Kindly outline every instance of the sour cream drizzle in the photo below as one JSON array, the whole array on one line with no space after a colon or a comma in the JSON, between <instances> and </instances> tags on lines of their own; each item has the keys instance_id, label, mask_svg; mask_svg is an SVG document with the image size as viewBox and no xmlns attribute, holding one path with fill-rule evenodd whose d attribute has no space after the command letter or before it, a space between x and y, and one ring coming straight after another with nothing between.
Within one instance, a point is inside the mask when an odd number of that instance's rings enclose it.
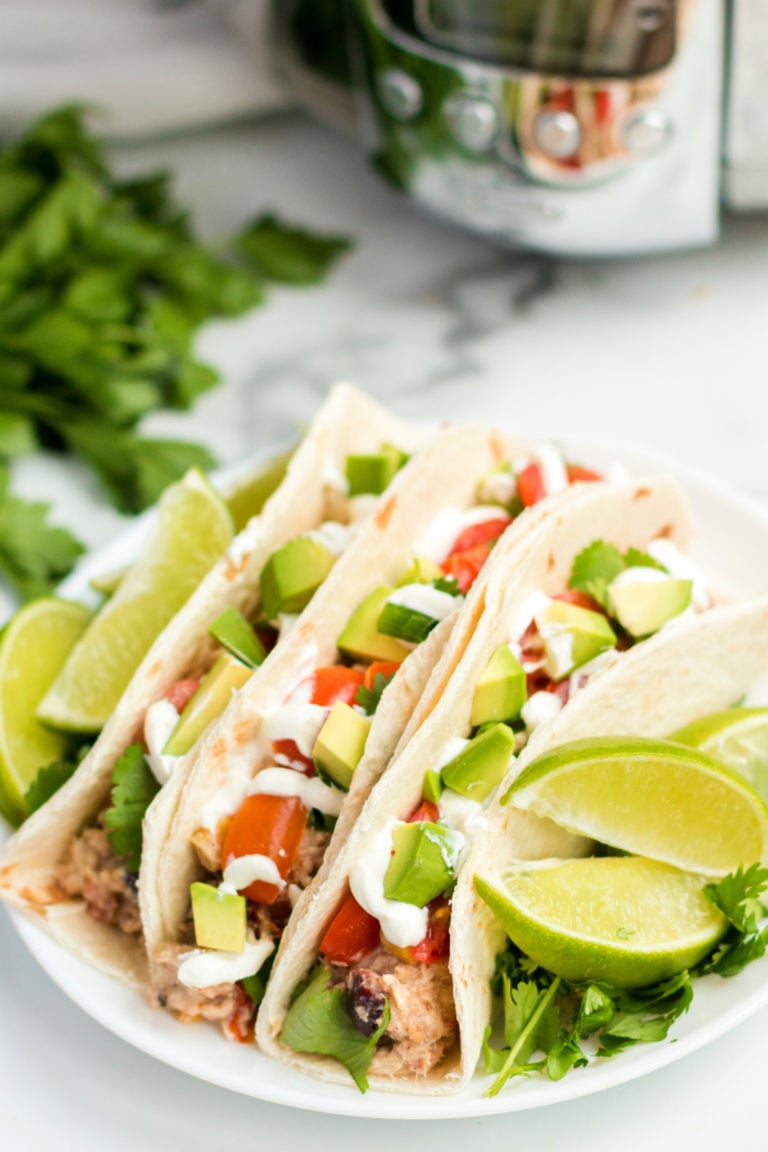
<instances>
[{"instance_id":1,"label":"sour cream drizzle","mask_svg":"<svg viewBox=\"0 0 768 1152\"><path fill-rule=\"evenodd\" d=\"M446 558L457 538L463 530L476 524L501 519L507 514L496 505L480 505L467 509L452 507L443 508L430 523L414 549L414 553L440 563Z\"/></svg>"},{"instance_id":2,"label":"sour cream drizzle","mask_svg":"<svg viewBox=\"0 0 768 1152\"><path fill-rule=\"evenodd\" d=\"M359 529L359 524L344 524L332 520L321 523L317 528L310 531L305 534L307 538L326 547L335 556L340 556L346 549Z\"/></svg>"},{"instance_id":3,"label":"sour cream drizzle","mask_svg":"<svg viewBox=\"0 0 768 1152\"><path fill-rule=\"evenodd\" d=\"M647 551L657 562L663 565L672 577L682 579L689 579L693 580L692 603L696 609L705 609L711 604L711 599L701 572L695 564L687 556L683 554L671 540L661 537L652 541L648 546Z\"/></svg>"},{"instance_id":4,"label":"sour cream drizzle","mask_svg":"<svg viewBox=\"0 0 768 1152\"><path fill-rule=\"evenodd\" d=\"M178 977L182 984L191 988L202 989L221 984L229 984L256 974L275 948L274 940L266 939L256 939L252 937L245 942L244 950L240 953L198 949L184 954L179 958Z\"/></svg>"},{"instance_id":5,"label":"sour cream drizzle","mask_svg":"<svg viewBox=\"0 0 768 1152\"><path fill-rule=\"evenodd\" d=\"M566 467L562 454L553 444L542 443L535 446L531 454L535 463L539 466L544 491L546 496L552 496L565 490L568 486L568 479Z\"/></svg>"},{"instance_id":6,"label":"sour cream drizzle","mask_svg":"<svg viewBox=\"0 0 768 1152\"><path fill-rule=\"evenodd\" d=\"M248 795L266 794L287 797L298 797L307 808L315 808L327 815L336 816L340 814L346 795L343 791L328 785L316 777L308 777L290 768L278 767L269 767L258 773L248 788Z\"/></svg>"},{"instance_id":7,"label":"sour cream drizzle","mask_svg":"<svg viewBox=\"0 0 768 1152\"><path fill-rule=\"evenodd\" d=\"M443 620L463 603L463 598L437 589L428 584L420 583L415 583L401 586L388 596L386 602L405 607L439 621Z\"/></svg>"},{"instance_id":8,"label":"sour cream drizzle","mask_svg":"<svg viewBox=\"0 0 768 1152\"><path fill-rule=\"evenodd\" d=\"M230 858L223 872L223 882L219 887L219 891L226 890L237 892L243 890L256 881L261 881L275 885L281 889L285 886L285 882L281 876L275 862L270 858L261 854L250 854L235 858Z\"/></svg>"},{"instance_id":9,"label":"sour cream drizzle","mask_svg":"<svg viewBox=\"0 0 768 1152\"><path fill-rule=\"evenodd\" d=\"M311 757L315 742L329 712L327 707L308 703L296 702L289 702L276 709L266 720L263 728L265 740L271 743L281 740L293 740L303 756Z\"/></svg>"},{"instance_id":10,"label":"sour cream drizzle","mask_svg":"<svg viewBox=\"0 0 768 1152\"><path fill-rule=\"evenodd\" d=\"M145 717L144 736L148 751L145 755L145 759L159 785L165 785L170 777L180 757L164 754L163 750L167 743L179 720L179 713L169 700L161 699L149 706Z\"/></svg>"},{"instance_id":11,"label":"sour cream drizzle","mask_svg":"<svg viewBox=\"0 0 768 1152\"><path fill-rule=\"evenodd\" d=\"M354 864L350 877L350 888L355 899L368 913L378 919L384 936L397 947L414 947L425 937L428 924L428 910L404 902L391 900L384 896L383 882L390 862L392 851L392 830L400 821L391 820L374 839L363 856Z\"/></svg>"}]
</instances>

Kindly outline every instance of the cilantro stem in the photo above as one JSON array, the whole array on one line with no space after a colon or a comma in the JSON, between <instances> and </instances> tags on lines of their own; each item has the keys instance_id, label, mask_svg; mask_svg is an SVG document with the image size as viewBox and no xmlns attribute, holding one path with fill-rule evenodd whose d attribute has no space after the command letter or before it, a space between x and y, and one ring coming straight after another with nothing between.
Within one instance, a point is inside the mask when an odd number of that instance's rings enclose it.
<instances>
[{"instance_id":1,"label":"cilantro stem","mask_svg":"<svg viewBox=\"0 0 768 1152\"><path fill-rule=\"evenodd\" d=\"M516 1042L511 1048L508 1056L502 1068L493 1084L483 1095L488 1098L496 1096L505 1084L512 1074L516 1064L518 1055L524 1048L529 1039L534 1033L540 1021L554 999L561 983L561 977L556 977L548 988L541 995L535 1009L526 1025L521 1032Z\"/></svg>"}]
</instances>

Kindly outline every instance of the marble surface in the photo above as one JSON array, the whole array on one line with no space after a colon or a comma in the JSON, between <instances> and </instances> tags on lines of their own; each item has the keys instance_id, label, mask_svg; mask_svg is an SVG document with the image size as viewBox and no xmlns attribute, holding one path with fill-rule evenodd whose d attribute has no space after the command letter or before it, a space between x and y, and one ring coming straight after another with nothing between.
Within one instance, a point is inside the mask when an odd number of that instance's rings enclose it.
<instances>
[{"instance_id":1,"label":"marble surface","mask_svg":"<svg viewBox=\"0 0 768 1152\"><path fill-rule=\"evenodd\" d=\"M342 377L362 385L409 417L481 417L546 432L596 437L658 449L768 502L765 302L768 283L768 219L728 219L718 249L632 263L564 262L500 251L425 215L372 177L352 144L297 116L282 115L200 136L154 143L120 153L118 161L127 172L168 163L178 172L181 191L209 236L228 232L257 210L276 208L287 217L355 236L356 248L321 289L272 291L269 305L236 323L211 325L203 334L199 350L221 368L225 382L187 414L156 416L146 430L205 441L225 464L291 435L318 405L329 383ZM528 1149L685 1148L763 1148L763 1066L768 1055L768 1012L764 1011L711 1047L647 1078L595 1097L528 1114L421 1126L315 1117L248 1100L199 1084L135 1051L80 1014L35 967L3 913L0 917L0 1021L0 1081L3 1085L2 1145L15 1152L59 1148L66 1134L80 1150L184 1147L188 1151L231 1144L293 1148L310 1138L346 1151L364 1139L373 1152L409 1135L427 1150L460 1148L470 1139L523 1139ZM122 528L85 470L69 463L26 460L16 469L19 491L54 502L57 516L96 548Z\"/></svg>"}]
</instances>

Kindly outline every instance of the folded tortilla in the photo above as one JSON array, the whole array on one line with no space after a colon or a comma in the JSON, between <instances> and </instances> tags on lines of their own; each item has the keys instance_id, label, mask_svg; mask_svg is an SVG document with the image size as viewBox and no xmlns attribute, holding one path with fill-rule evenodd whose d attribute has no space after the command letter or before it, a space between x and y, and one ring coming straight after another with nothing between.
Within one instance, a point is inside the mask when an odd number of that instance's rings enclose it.
<instances>
[{"instance_id":1,"label":"folded tortilla","mask_svg":"<svg viewBox=\"0 0 768 1152\"><path fill-rule=\"evenodd\" d=\"M129 935L90 916L81 901L68 898L56 882L57 870L70 841L109 805L113 768L126 747L142 739L146 710L180 680L201 676L213 662L215 646L209 634L210 625L230 606L252 617L259 603L259 578L266 560L276 549L338 514L346 455L376 453L386 441L410 453L424 441L424 433L393 416L369 397L344 384L333 389L291 460L282 484L266 503L260 515L251 520L155 642L134 675L119 704L74 776L10 838L0 856L0 897L36 915L39 922L65 947L111 976L127 982L144 984L147 974L144 944L140 935ZM174 789L165 788L165 807L177 801L186 772L186 757L175 768ZM148 829L148 841L158 820L155 816Z\"/></svg>"},{"instance_id":2,"label":"folded tortilla","mask_svg":"<svg viewBox=\"0 0 768 1152\"><path fill-rule=\"evenodd\" d=\"M510 626L533 593L557 594L565 590L575 556L598 538L621 548L643 548L661 536L682 547L688 542L689 522L682 497L674 482L653 479L630 487L586 486L572 492L567 502L537 524L525 539L524 556L505 536L499 544L483 590L482 614L459 652L445 653L434 669L431 684L440 685L439 699L409 740L401 742L392 762L370 796L322 884L303 905L301 917L293 919L283 937L257 1022L257 1041L265 1052L328 1081L352 1082L343 1065L328 1056L297 1053L281 1042L280 1033L293 996L316 962L325 932L348 894L352 870L374 839L394 820L406 820L421 801L425 770L437 767L450 739L469 736L474 685L498 646L510 640ZM368 1079L371 1087L398 1092L436 1094L457 1091L473 1074L487 1017L483 999L501 941L491 914L473 894L464 865L453 900L449 970L458 1039L427 1072L422 1069L421 1051L411 1051L412 1067L404 1065L395 1044L376 1053ZM588 851L589 843L538 817L494 809L492 798L486 814L488 839L502 820L508 821L516 859L573 856ZM558 719L561 728L570 715L586 715L586 729L594 717L591 684L566 705ZM443 997L444 991L421 986L411 1003L404 995L400 1013L417 1017L432 995ZM657 641L644 641L628 654L616 653L603 663L619 671ZM530 746L540 748L552 724L537 727ZM422 964L424 980L429 986L431 966ZM666 630L671 637L683 624ZM594 677L595 685L608 671Z\"/></svg>"}]
</instances>

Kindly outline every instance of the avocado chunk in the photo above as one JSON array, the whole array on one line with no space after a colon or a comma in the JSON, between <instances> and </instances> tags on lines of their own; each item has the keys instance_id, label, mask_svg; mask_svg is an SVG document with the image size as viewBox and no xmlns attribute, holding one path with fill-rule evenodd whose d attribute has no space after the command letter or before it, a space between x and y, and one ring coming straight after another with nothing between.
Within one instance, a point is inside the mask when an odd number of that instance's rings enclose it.
<instances>
[{"instance_id":1,"label":"avocado chunk","mask_svg":"<svg viewBox=\"0 0 768 1152\"><path fill-rule=\"evenodd\" d=\"M476 683L472 704L471 723L474 728L492 721L502 721L516 718L527 698L527 686L526 675L520 663L507 645L502 643L495 651Z\"/></svg>"},{"instance_id":2,"label":"avocado chunk","mask_svg":"<svg viewBox=\"0 0 768 1152\"><path fill-rule=\"evenodd\" d=\"M394 638L379 633L377 626L380 613L388 596L392 593L393 589L387 586L381 586L373 591L358 607L353 613L337 641L338 648L344 653L356 659L375 661L402 662L408 654L408 650Z\"/></svg>"},{"instance_id":3,"label":"avocado chunk","mask_svg":"<svg viewBox=\"0 0 768 1152\"><path fill-rule=\"evenodd\" d=\"M379 452L362 455L349 455L346 459L345 471L350 496L369 494L379 495L385 491L389 484L408 457L393 445L383 444Z\"/></svg>"},{"instance_id":4,"label":"avocado chunk","mask_svg":"<svg viewBox=\"0 0 768 1152\"><path fill-rule=\"evenodd\" d=\"M319 733L314 746L312 755L320 775L327 778L329 782L345 791L349 789L354 772L363 755L371 721L369 717L364 716L357 712L345 702L336 700Z\"/></svg>"},{"instance_id":5,"label":"avocado chunk","mask_svg":"<svg viewBox=\"0 0 768 1152\"><path fill-rule=\"evenodd\" d=\"M510 728L499 722L478 734L443 768L441 774L444 785L474 801L481 802L493 791L506 775L515 746L515 737Z\"/></svg>"},{"instance_id":6,"label":"avocado chunk","mask_svg":"<svg viewBox=\"0 0 768 1152\"><path fill-rule=\"evenodd\" d=\"M416 556L412 563L397 583L397 587L415 583L424 583L428 584L445 577L441 568L429 558Z\"/></svg>"},{"instance_id":7,"label":"avocado chunk","mask_svg":"<svg viewBox=\"0 0 768 1152\"><path fill-rule=\"evenodd\" d=\"M535 621L544 645L546 673L555 681L564 679L581 666L615 645L617 638L607 618L600 613L563 601L553 601L536 615Z\"/></svg>"},{"instance_id":8,"label":"avocado chunk","mask_svg":"<svg viewBox=\"0 0 768 1152\"><path fill-rule=\"evenodd\" d=\"M196 943L201 947L231 952L242 952L245 946L247 921L246 910L246 898L200 882L193 882L190 887L190 891Z\"/></svg>"},{"instance_id":9,"label":"avocado chunk","mask_svg":"<svg viewBox=\"0 0 768 1152\"><path fill-rule=\"evenodd\" d=\"M392 830L393 853L383 883L385 897L391 899L423 907L443 892L455 879L459 852L464 839L453 830L437 823L419 822L398 824Z\"/></svg>"},{"instance_id":10,"label":"avocado chunk","mask_svg":"<svg viewBox=\"0 0 768 1152\"><path fill-rule=\"evenodd\" d=\"M422 792L423 799L436 803L440 800L444 787L441 774L434 770L430 769L425 773Z\"/></svg>"},{"instance_id":11,"label":"avocado chunk","mask_svg":"<svg viewBox=\"0 0 768 1152\"><path fill-rule=\"evenodd\" d=\"M625 630L635 638L648 636L656 632L666 623L683 612L690 605L693 586L693 580L670 578L651 582L615 583L608 586L608 609Z\"/></svg>"},{"instance_id":12,"label":"avocado chunk","mask_svg":"<svg viewBox=\"0 0 768 1152\"><path fill-rule=\"evenodd\" d=\"M254 668L260 665L266 657L266 650L246 618L235 607L230 607L216 619L209 629L209 634L245 665Z\"/></svg>"},{"instance_id":13,"label":"avocado chunk","mask_svg":"<svg viewBox=\"0 0 768 1152\"><path fill-rule=\"evenodd\" d=\"M299 613L309 602L317 588L323 583L337 559L329 549L317 541L305 536L291 541L271 554L261 572L260 581L263 614L269 620L275 620L280 613Z\"/></svg>"},{"instance_id":14,"label":"avocado chunk","mask_svg":"<svg viewBox=\"0 0 768 1152\"><path fill-rule=\"evenodd\" d=\"M234 691L242 687L252 674L252 670L235 659L228 653L222 653L214 663L197 690L185 707L163 750L164 754L175 756L185 755L209 726L226 708Z\"/></svg>"}]
</instances>

